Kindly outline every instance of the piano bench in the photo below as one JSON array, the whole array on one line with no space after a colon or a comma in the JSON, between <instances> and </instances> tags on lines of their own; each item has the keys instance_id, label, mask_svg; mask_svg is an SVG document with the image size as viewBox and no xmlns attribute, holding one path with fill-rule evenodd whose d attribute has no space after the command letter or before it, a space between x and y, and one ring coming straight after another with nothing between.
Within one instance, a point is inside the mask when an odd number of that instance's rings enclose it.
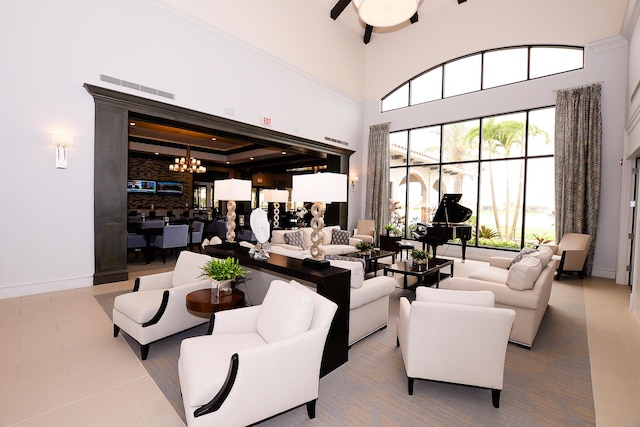
<instances>
[{"instance_id":1,"label":"piano bench","mask_svg":"<svg viewBox=\"0 0 640 427\"><path fill-rule=\"evenodd\" d=\"M401 260L403 259L402 252L404 249L405 253L405 259L409 258L410 251L414 249L415 248L412 242L406 241L398 241L397 243L396 241L397 253L398 251L400 256L399 259Z\"/></svg>"}]
</instances>

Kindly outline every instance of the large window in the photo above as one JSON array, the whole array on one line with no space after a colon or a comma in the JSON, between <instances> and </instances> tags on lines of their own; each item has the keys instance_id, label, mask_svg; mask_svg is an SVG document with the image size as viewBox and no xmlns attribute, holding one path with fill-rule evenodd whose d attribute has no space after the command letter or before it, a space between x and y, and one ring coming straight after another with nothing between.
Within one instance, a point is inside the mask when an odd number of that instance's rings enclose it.
<instances>
[{"instance_id":1,"label":"large window","mask_svg":"<svg viewBox=\"0 0 640 427\"><path fill-rule=\"evenodd\" d=\"M418 223L430 222L444 193L462 193L460 204L471 209L474 213L468 222L473 226L472 246L518 249L526 245L533 246L545 240L555 240L554 208L553 147L551 142L554 131L554 107L545 108L394 132L390 134L391 198L399 204L398 226L407 238Z\"/></svg>"},{"instance_id":2,"label":"large window","mask_svg":"<svg viewBox=\"0 0 640 427\"><path fill-rule=\"evenodd\" d=\"M584 64L584 49L580 47L566 46L518 46L485 51L446 62L430 69L404 83L382 98L381 107L382 112L472 92L583 68Z\"/></svg>"}]
</instances>

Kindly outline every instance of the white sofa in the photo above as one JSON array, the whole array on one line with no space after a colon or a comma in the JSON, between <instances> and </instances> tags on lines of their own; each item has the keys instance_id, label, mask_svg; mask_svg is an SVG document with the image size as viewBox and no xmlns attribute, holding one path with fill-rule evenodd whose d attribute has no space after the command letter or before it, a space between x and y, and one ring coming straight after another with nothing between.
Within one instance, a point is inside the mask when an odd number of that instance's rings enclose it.
<instances>
[{"instance_id":1,"label":"white sofa","mask_svg":"<svg viewBox=\"0 0 640 427\"><path fill-rule=\"evenodd\" d=\"M311 256L309 250L312 244L311 237L312 227L304 227L296 230L273 230L270 242L272 247L278 246L286 252L277 252L285 255L297 258L303 258ZM320 247L326 255L340 255L355 252L355 246L363 240L357 238L349 237L349 232L344 230L346 238L345 243L338 244L332 243L333 239L333 230L341 230L339 225L334 226L327 226L322 229L322 243ZM302 239L300 246L288 244L285 235L298 232L302 233Z\"/></svg>"},{"instance_id":2,"label":"white sofa","mask_svg":"<svg viewBox=\"0 0 640 427\"><path fill-rule=\"evenodd\" d=\"M556 265L556 261L552 259L552 249L542 245L537 251L529 254L523 254L524 250L517 256L522 259L509 268L514 259L503 257L490 257L489 267L483 268L470 274L469 278L457 277L451 277L441 282L440 288L445 289L468 290L489 290L495 294L496 307L509 308L515 310L516 314L509 340L524 347L531 347L535 338L549 301Z\"/></svg>"},{"instance_id":3,"label":"white sofa","mask_svg":"<svg viewBox=\"0 0 640 427\"><path fill-rule=\"evenodd\" d=\"M349 327L348 342L349 346L371 334L387 326L388 318L389 296L395 291L396 279L385 276L381 276L364 279L364 265L359 261L332 260L328 260L332 266L351 270L349 314ZM272 272L253 270L246 276L244 282L240 282L236 287L245 293L245 301L251 305L261 304L272 280L277 279L289 280L289 278ZM274 253L281 253L282 249L272 248ZM310 287L314 285L302 282ZM296 251L300 256L302 251Z\"/></svg>"}]
</instances>

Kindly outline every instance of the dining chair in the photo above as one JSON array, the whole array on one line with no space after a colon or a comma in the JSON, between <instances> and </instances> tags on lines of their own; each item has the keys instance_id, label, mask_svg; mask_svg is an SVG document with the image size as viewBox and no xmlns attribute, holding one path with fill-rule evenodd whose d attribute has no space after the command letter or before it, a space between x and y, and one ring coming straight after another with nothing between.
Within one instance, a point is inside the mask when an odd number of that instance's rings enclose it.
<instances>
[{"instance_id":1,"label":"dining chair","mask_svg":"<svg viewBox=\"0 0 640 427\"><path fill-rule=\"evenodd\" d=\"M185 249L188 245L188 237L189 227L186 223L181 225L169 225L164 227L162 235L156 236L153 242L153 247L156 248L162 249L163 263L166 263L166 249Z\"/></svg>"}]
</instances>

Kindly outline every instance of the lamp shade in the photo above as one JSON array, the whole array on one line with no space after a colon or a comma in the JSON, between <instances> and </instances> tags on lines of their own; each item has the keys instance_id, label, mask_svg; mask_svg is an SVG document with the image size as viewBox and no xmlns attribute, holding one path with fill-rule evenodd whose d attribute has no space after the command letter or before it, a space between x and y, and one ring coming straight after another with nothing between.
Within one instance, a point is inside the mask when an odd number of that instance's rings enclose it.
<instances>
[{"instance_id":1,"label":"lamp shade","mask_svg":"<svg viewBox=\"0 0 640 427\"><path fill-rule=\"evenodd\" d=\"M252 181L248 180L234 179L218 180L214 181L214 198L217 200L222 200L247 201L251 201L251 191Z\"/></svg>"},{"instance_id":2,"label":"lamp shade","mask_svg":"<svg viewBox=\"0 0 640 427\"><path fill-rule=\"evenodd\" d=\"M307 201L330 203L331 202L347 202L347 175L334 173L316 173L318 174L296 175L292 176L292 200L300 202Z\"/></svg>"},{"instance_id":3,"label":"lamp shade","mask_svg":"<svg viewBox=\"0 0 640 427\"><path fill-rule=\"evenodd\" d=\"M416 13L419 4L419 0L353 0L353 2L358 9L358 13L361 20L367 24L376 27L388 27L397 25L410 19Z\"/></svg>"},{"instance_id":4,"label":"lamp shade","mask_svg":"<svg viewBox=\"0 0 640 427\"><path fill-rule=\"evenodd\" d=\"M264 202L287 202L289 199L289 192L286 190L281 190L270 189L262 191L263 197Z\"/></svg>"}]
</instances>

